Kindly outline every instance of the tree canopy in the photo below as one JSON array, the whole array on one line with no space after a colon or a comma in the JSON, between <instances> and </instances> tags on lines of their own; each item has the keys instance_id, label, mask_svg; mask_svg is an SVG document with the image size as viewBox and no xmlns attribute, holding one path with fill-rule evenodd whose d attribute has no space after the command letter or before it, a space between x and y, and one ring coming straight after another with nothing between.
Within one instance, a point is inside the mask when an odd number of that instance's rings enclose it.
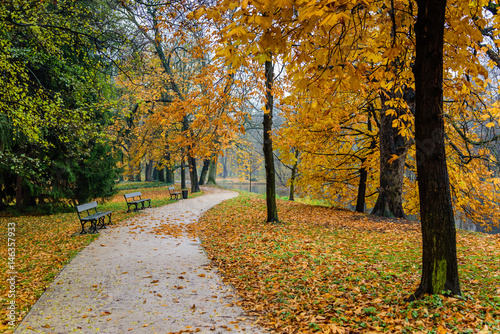
<instances>
[{"instance_id":1,"label":"tree canopy","mask_svg":"<svg viewBox=\"0 0 500 334\"><path fill-rule=\"evenodd\" d=\"M490 1L438 0L434 9L423 11L432 2L407 0L358 1L230 0L188 2L145 0L107 1L28 1L12 0L0 3L0 111L0 197L2 206L51 203L60 199L81 201L109 195L120 168L123 179L153 178L153 171L174 183L173 171L180 169L181 188L186 188L186 165L193 193L208 172L211 183L218 168L231 159L238 161L243 176L251 178L257 162L263 161L266 170L268 222L279 222L274 189L278 166L285 166L284 177L300 196L311 196L326 203L376 215L421 220L424 237L424 263L431 263L429 280L422 280L422 292L440 293L444 289L460 295L459 285L434 281L447 275L455 277L456 254L453 249L455 220L467 220L487 227L500 221L499 184L500 112L497 80L500 63L498 32L500 21L496 3ZM428 257L426 250L435 249L432 239L447 240L448 247ZM256 146L262 146L262 155L255 157ZM251 140L249 133L255 130L259 136ZM451 254L449 258L440 257L439 252Z\"/></svg>"}]
</instances>

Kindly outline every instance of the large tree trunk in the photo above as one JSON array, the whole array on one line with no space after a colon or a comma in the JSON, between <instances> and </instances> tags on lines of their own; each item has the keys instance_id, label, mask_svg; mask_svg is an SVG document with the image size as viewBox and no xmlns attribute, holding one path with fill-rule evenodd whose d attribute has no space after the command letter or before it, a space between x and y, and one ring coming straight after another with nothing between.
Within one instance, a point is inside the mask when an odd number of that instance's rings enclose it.
<instances>
[{"instance_id":1,"label":"large tree trunk","mask_svg":"<svg viewBox=\"0 0 500 334\"><path fill-rule=\"evenodd\" d=\"M138 167L138 171L134 178L135 178L136 183L137 182L141 182L142 180L142 175L141 177L142 170L142 166L141 162L139 162Z\"/></svg>"},{"instance_id":2,"label":"large tree trunk","mask_svg":"<svg viewBox=\"0 0 500 334\"><path fill-rule=\"evenodd\" d=\"M164 182L166 181L165 178L165 168L162 168L158 170L158 178L160 182Z\"/></svg>"},{"instance_id":3,"label":"large tree trunk","mask_svg":"<svg viewBox=\"0 0 500 334\"><path fill-rule=\"evenodd\" d=\"M145 181L153 181L153 176L152 178L154 162L153 160L149 160L146 162L145 173Z\"/></svg>"},{"instance_id":4,"label":"large tree trunk","mask_svg":"<svg viewBox=\"0 0 500 334\"><path fill-rule=\"evenodd\" d=\"M415 133L416 144L418 184L420 197L420 210L423 242L422 275L420 286L410 299L417 298L426 293L435 294L446 292L456 295L461 295L457 265L456 234L447 167L444 136L443 101L443 41L445 17L446 0L417 0L418 6L418 17L415 25L416 37L416 59L414 69L416 93Z\"/></svg>"},{"instance_id":5,"label":"large tree trunk","mask_svg":"<svg viewBox=\"0 0 500 334\"><path fill-rule=\"evenodd\" d=\"M213 155L210 161L208 175L207 185L216 185L217 164L217 156L215 155Z\"/></svg>"},{"instance_id":6,"label":"large tree trunk","mask_svg":"<svg viewBox=\"0 0 500 334\"><path fill-rule=\"evenodd\" d=\"M165 183L169 184L173 184L175 183L174 176L174 171L171 166L167 166L165 170Z\"/></svg>"},{"instance_id":7,"label":"large tree trunk","mask_svg":"<svg viewBox=\"0 0 500 334\"><path fill-rule=\"evenodd\" d=\"M159 179L159 171L157 167L155 166L154 165L152 174L152 178L154 181L158 181Z\"/></svg>"},{"instance_id":8,"label":"large tree trunk","mask_svg":"<svg viewBox=\"0 0 500 334\"><path fill-rule=\"evenodd\" d=\"M210 159L204 159L200 177L199 181L199 185L204 185L205 183L206 175L207 175L210 163Z\"/></svg>"},{"instance_id":9,"label":"large tree trunk","mask_svg":"<svg viewBox=\"0 0 500 334\"><path fill-rule=\"evenodd\" d=\"M265 61L266 98L266 102L263 123L263 147L265 163L266 177L266 193L267 215L267 222L279 222L276 202L275 177L274 161L272 139L271 135L272 129L273 107L273 98L272 91L274 76L274 69L272 60Z\"/></svg>"},{"instance_id":10,"label":"large tree trunk","mask_svg":"<svg viewBox=\"0 0 500 334\"><path fill-rule=\"evenodd\" d=\"M169 149L167 145L167 152L165 154L166 163L165 170L165 182L168 184L174 184L174 179L172 166L171 155L169 151L168 150Z\"/></svg>"},{"instance_id":11,"label":"large tree trunk","mask_svg":"<svg viewBox=\"0 0 500 334\"><path fill-rule=\"evenodd\" d=\"M375 205L371 214L387 217L391 217L406 218L402 205L403 193L404 169L408 146L406 138L398 134L399 129L393 126L393 121L406 112L406 110L396 109L397 117L386 112L393 107L384 104L392 98L402 98L394 93L384 92L381 95L381 116L379 133L380 149L380 179L379 194ZM393 156L397 156L396 160Z\"/></svg>"}]
</instances>

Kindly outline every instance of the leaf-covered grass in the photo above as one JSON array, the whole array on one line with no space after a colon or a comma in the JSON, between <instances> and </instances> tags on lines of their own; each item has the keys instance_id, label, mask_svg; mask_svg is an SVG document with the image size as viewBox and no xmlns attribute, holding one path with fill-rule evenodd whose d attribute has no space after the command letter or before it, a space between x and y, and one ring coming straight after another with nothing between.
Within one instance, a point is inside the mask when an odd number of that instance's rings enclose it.
<instances>
[{"instance_id":1,"label":"leaf-covered grass","mask_svg":"<svg viewBox=\"0 0 500 334\"><path fill-rule=\"evenodd\" d=\"M171 185L164 182L150 181L139 182L135 182L123 181L125 182L120 182L115 184L114 187L116 190L123 190L140 189L151 188L162 187Z\"/></svg>"},{"instance_id":2,"label":"leaf-covered grass","mask_svg":"<svg viewBox=\"0 0 500 334\"><path fill-rule=\"evenodd\" d=\"M421 271L421 240L419 224L400 220L389 220L338 209L279 201L280 224L266 224L265 200L252 194L245 193L207 212L196 228L211 259L221 270L226 280L237 289L243 298L242 306L258 317L260 323L280 333L309 333L322 331L326 333L373 332L414 333L481 333L500 332L500 237L458 230L458 253L462 298L431 296L409 303L404 300L418 287Z\"/></svg>"},{"instance_id":3,"label":"leaf-covered grass","mask_svg":"<svg viewBox=\"0 0 500 334\"><path fill-rule=\"evenodd\" d=\"M81 250L99 236L95 234L79 235L81 227L76 212L72 213L63 213L54 215L36 216L0 217L0 256L2 263L0 274L1 307L0 320L0 332L11 332L7 322L6 314L9 289L7 279L13 275L9 273L8 260L8 227L15 226L15 235L10 239L15 239L15 256L14 263L17 274L16 283L16 306L18 319L16 323L26 314L66 264ZM123 194L131 192L128 190L122 190L110 200L99 205L98 209L104 211L113 210L112 222L117 225L108 226L108 228L118 225L120 221L137 214L136 212L126 213L127 208ZM158 207L172 202L167 187L137 189L142 192L144 198L151 198L152 207ZM197 196L202 193L188 195L192 197Z\"/></svg>"}]
</instances>

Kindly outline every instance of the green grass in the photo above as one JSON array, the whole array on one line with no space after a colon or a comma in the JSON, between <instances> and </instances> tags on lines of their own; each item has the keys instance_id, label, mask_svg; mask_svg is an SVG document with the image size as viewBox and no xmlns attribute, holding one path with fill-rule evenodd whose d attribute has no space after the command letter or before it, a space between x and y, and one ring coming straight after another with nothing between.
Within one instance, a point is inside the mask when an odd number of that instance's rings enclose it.
<instances>
[{"instance_id":1,"label":"green grass","mask_svg":"<svg viewBox=\"0 0 500 334\"><path fill-rule=\"evenodd\" d=\"M142 189L159 187L163 187L172 185L170 182L170 184L163 182L155 181L133 182L127 181L123 181L121 182L115 183L114 188L115 189L119 191L122 190Z\"/></svg>"}]
</instances>

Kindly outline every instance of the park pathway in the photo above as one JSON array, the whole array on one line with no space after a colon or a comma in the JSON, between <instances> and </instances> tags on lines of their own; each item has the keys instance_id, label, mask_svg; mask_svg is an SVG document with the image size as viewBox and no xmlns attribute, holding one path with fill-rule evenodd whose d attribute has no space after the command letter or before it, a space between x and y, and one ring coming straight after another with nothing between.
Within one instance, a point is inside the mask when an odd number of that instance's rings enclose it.
<instances>
[{"instance_id":1,"label":"park pathway","mask_svg":"<svg viewBox=\"0 0 500 334\"><path fill-rule=\"evenodd\" d=\"M34 306L14 333L186 333L194 332L201 333L266 333L254 326L250 317L245 315L242 309L236 305L238 299L231 287L224 284L202 249L199 240L176 234L185 225L196 221L204 211L221 202L237 195L237 193L219 189L207 188L203 196L179 201L162 207L147 209L142 213L115 226L101 231L102 235L73 259Z\"/></svg>"}]
</instances>

